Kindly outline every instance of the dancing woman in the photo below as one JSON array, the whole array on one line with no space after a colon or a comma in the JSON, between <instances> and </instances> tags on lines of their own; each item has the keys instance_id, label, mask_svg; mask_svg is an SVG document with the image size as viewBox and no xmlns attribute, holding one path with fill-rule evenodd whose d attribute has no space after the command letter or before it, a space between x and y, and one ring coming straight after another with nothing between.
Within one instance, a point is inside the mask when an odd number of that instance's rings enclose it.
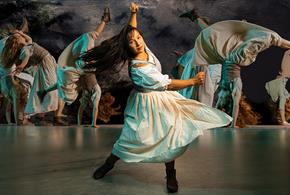
<instances>
[{"instance_id":1,"label":"dancing woman","mask_svg":"<svg viewBox=\"0 0 290 195\"><path fill-rule=\"evenodd\" d=\"M137 28L137 16L138 6L132 2L131 7L131 16L129 24L117 35L105 41L99 46L87 52L82 58L88 63L88 67L93 67L102 69L107 68L110 64L112 69L118 69L118 64L127 60L129 61L129 74L135 89L130 93L125 110L125 116L123 129L121 135L114 145L113 151L102 166L95 171L93 176L96 180L101 178L114 167L115 162L120 158L126 162L138 162L165 163L167 179L167 188L169 192L175 192L179 189L176 178L175 159L185 152L190 143L197 137L202 134L202 130L212 128L228 125L231 121L231 117L216 109L207 106L196 101L187 99L175 91L187 87L203 83L203 77L189 79L187 80L171 80L168 76L161 73L161 66L159 61L152 52L148 49L140 32ZM105 55L99 55L102 51Z\"/></svg>"}]
</instances>

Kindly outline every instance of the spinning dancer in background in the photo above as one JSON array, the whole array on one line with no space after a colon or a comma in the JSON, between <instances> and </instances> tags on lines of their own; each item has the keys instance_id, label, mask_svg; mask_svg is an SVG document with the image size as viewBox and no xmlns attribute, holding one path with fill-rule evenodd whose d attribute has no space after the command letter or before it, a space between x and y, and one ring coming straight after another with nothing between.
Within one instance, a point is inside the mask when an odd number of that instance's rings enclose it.
<instances>
[{"instance_id":1,"label":"spinning dancer in background","mask_svg":"<svg viewBox=\"0 0 290 195\"><path fill-rule=\"evenodd\" d=\"M24 107L26 104L30 91L33 82L33 78L29 74L25 73L15 74L13 73L16 68L15 64L7 66L3 63L2 57L7 58L10 53L9 50L15 50L15 54L21 50L15 48L12 43L10 46L5 46L7 40L8 38L10 43L11 41L10 35L0 40L0 92L3 96L3 105L5 108L5 117L8 124L12 123L11 122L11 104L13 105L14 115L15 121L17 125L24 125L31 124L27 119L24 113ZM15 33L19 31L24 33L28 33L29 29L28 28L28 21L24 18L21 25L17 29L13 28L9 30L9 33L13 35ZM23 41L21 41L23 46L30 40L25 39L20 36L17 37ZM4 49L5 47L5 54L3 53Z\"/></svg>"},{"instance_id":2,"label":"spinning dancer in background","mask_svg":"<svg viewBox=\"0 0 290 195\"><path fill-rule=\"evenodd\" d=\"M180 80L188 79L193 77L200 72L205 72L205 80L203 85L186 88L179 91L183 96L187 98L196 100L213 107L214 101L214 94L218 87L221 75L221 66L220 64L205 66L199 66L192 64L192 61L194 53L194 48L188 51L178 59L178 63L179 75L181 71L182 72ZM197 15L195 10L182 14L180 17L184 17L189 18L192 22L196 22L201 29L205 29L208 25L206 21Z\"/></svg>"},{"instance_id":3,"label":"spinning dancer in background","mask_svg":"<svg viewBox=\"0 0 290 195\"><path fill-rule=\"evenodd\" d=\"M45 96L43 101L37 96L37 91L44 89L49 86L54 84L57 82L56 75L56 71L57 65L55 60L53 56L45 49L36 43L31 41L33 40L30 37L24 33L18 32L21 36L27 40L27 44L20 48L21 50L18 58L13 62L17 65L16 72L18 73L22 72L26 67L37 66L37 70L35 75L33 85L25 109L25 113L30 114L39 114L43 116L47 112L54 111L54 125L65 125L66 123L61 119L64 106L64 104L59 98L57 92L50 92Z\"/></svg>"},{"instance_id":4,"label":"spinning dancer in background","mask_svg":"<svg viewBox=\"0 0 290 195\"><path fill-rule=\"evenodd\" d=\"M79 102L81 102L78 113L78 124L80 125L82 123L82 119L84 108L88 105L89 101L93 103L93 114L91 126L98 127L96 123L97 119L98 111L98 107L101 95L101 89L96 79L95 73L93 70L89 70L86 73L84 69L85 64L83 60L78 57L82 54L95 46L95 42L103 31L105 26L110 20L110 13L108 8L105 7L101 22L97 27L95 31L85 33L79 37L74 41L63 51L58 60L59 67L58 68L58 83L45 89L38 92L39 96L42 97L49 92L57 89L60 96L65 102L69 104L73 103L76 99L79 93L80 89L82 89L82 97Z\"/></svg>"},{"instance_id":5,"label":"spinning dancer in background","mask_svg":"<svg viewBox=\"0 0 290 195\"><path fill-rule=\"evenodd\" d=\"M247 66L254 62L259 53L273 45L285 48L290 48L290 42L280 37L276 32L257 25L242 21L229 20L227 21L218 22L204 29L197 38L195 44L195 48L193 60L193 64L203 65L212 64L222 64L222 76L220 86L219 98L216 107L224 110L233 116L233 120L232 127L236 126L236 122L237 120L242 87L242 83L240 77L240 68L243 66Z\"/></svg>"},{"instance_id":6,"label":"spinning dancer in background","mask_svg":"<svg viewBox=\"0 0 290 195\"><path fill-rule=\"evenodd\" d=\"M13 35L1 40L1 42L4 47L1 46L1 66L2 72L1 81L1 92L4 96L7 101L8 99L6 110L6 119L8 123L11 123L10 114L11 116L11 111L10 106L12 102L14 115L16 125L24 125L31 124L27 119L27 118L24 114L24 108L30 93L30 90L33 82L33 78L27 73L23 73L15 74L17 69L16 64L20 52L22 47L23 47L30 42L30 38L22 35L24 34L20 31L16 31Z\"/></svg>"},{"instance_id":7,"label":"spinning dancer in background","mask_svg":"<svg viewBox=\"0 0 290 195\"><path fill-rule=\"evenodd\" d=\"M266 83L265 86L266 90L270 97L273 102L278 104L278 105L281 121L279 121L281 125L285 125L289 126L290 124L290 123L287 122L287 118L285 116L285 104L287 100L290 96L286 88L286 84L290 76L290 50L287 50L284 54L283 61L282 59L281 71L280 71L278 76L273 80Z\"/></svg>"}]
</instances>

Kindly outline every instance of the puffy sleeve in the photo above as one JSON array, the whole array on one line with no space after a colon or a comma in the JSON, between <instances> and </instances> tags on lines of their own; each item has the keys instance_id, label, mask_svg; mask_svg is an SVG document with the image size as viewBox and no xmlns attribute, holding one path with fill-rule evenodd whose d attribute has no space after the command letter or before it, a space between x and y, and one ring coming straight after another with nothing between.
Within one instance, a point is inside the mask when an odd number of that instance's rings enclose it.
<instances>
[{"instance_id":1,"label":"puffy sleeve","mask_svg":"<svg viewBox=\"0 0 290 195\"><path fill-rule=\"evenodd\" d=\"M158 71L156 67L150 65L146 65L146 66L135 68L132 67L131 72L131 78L134 84L145 89L148 89L156 91L163 91L167 89L167 87L171 82L171 80L168 75L164 75L160 72Z\"/></svg>"},{"instance_id":2,"label":"puffy sleeve","mask_svg":"<svg viewBox=\"0 0 290 195\"><path fill-rule=\"evenodd\" d=\"M250 26L246 34L242 34L242 36L241 40L243 41L241 45L236 49L231 52L227 60L231 61L236 64L238 64L242 66L246 66L251 64L255 61L258 54L268 48L272 46L280 46L282 38L279 35L279 34L273 31L257 25L251 24L247 24L250 25Z\"/></svg>"}]
</instances>

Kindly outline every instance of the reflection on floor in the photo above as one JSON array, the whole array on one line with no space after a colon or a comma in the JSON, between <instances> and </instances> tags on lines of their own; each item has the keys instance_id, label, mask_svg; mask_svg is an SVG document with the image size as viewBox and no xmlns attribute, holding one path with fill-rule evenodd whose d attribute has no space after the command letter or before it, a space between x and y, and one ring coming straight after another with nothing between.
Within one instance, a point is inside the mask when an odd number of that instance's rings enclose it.
<instances>
[{"instance_id":1,"label":"reflection on floor","mask_svg":"<svg viewBox=\"0 0 290 195\"><path fill-rule=\"evenodd\" d=\"M111 150L114 142L119 137L122 125L107 125L97 129L77 126L67 127L26 127L0 126L0 195L10 195L70 194L82 195L117 194L145 194L155 195L166 194L165 181L165 172L163 164L149 164L135 163L129 164L122 162L118 162L114 170L101 180L95 181L91 177L94 168L102 163ZM265 129L261 128L249 128L247 129L217 129L205 131L204 135L195 140L190 149L176 161L177 173L180 189L178 194L199 195L269 195L290 194L290 130L282 128Z\"/></svg>"}]
</instances>

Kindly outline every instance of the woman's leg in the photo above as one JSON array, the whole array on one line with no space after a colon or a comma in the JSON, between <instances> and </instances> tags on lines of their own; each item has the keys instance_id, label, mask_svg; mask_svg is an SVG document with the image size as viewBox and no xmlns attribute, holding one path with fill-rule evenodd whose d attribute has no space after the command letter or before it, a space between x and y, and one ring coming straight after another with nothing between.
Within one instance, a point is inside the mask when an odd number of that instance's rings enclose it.
<instances>
[{"instance_id":1,"label":"woman's leg","mask_svg":"<svg viewBox=\"0 0 290 195\"><path fill-rule=\"evenodd\" d=\"M233 102L232 113L233 120L231 124L231 127L234 128L240 128L237 125L237 121L239 113L240 102L242 94L242 84L241 79L240 79L233 81L233 90L232 94Z\"/></svg>"},{"instance_id":2,"label":"woman's leg","mask_svg":"<svg viewBox=\"0 0 290 195\"><path fill-rule=\"evenodd\" d=\"M178 190L178 183L176 177L175 162L174 160L166 163L165 162L166 170L167 187L168 192L173 193L173 192L177 192Z\"/></svg>"},{"instance_id":3,"label":"woman's leg","mask_svg":"<svg viewBox=\"0 0 290 195\"><path fill-rule=\"evenodd\" d=\"M60 98L58 98L58 107L56 111L54 113L54 125L57 126L67 126L68 124L67 122L62 119L62 118L64 115L62 113L64 109L65 104L63 100Z\"/></svg>"},{"instance_id":4,"label":"woman's leg","mask_svg":"<svg viewBox=\"0 0 290 195\"><path fill-rule=\"evenodd\" d=\"M4 96L3 100L4 98L3 103L3 104L5 108L6 113L5 111L5 117L8 124L9 124L13 123L11 121L11 110L12 112L11 107L12 106L10 101L6 98Z\"/></svg>"},{"instance_id":5,"label":"woman's leg","mask_svg":"<svg viewBox=\"0 0 290 195\"><path fill-rule=\"evenodd\" d=\"M50 86L47 88L37 91L37 94L40 99L41 103L43 101L46 94L52 91L57 90L57 84L53 84L55 85Z\"/></svg>"},{"instance_id":6,"label":"woman's leg","mask_svg":"<svg viewBox=\"0 0 290 195\"><path fill-rule=\"evenodd\" d=\"M14 118L16 125L19 125L19 121L20 122L18 118L19 107L18 102L16 97L13 97L13 110Z\"/></svg>"},{"instance_id":7,"label":"woman's leg","mask_svg":"<svg viewBox=\"0 0 290 195\"><path fill-rule=\"evenodd\" d=\"M179 17L184 18L189 18L192 22L196 22L198 25L202 30L208 27L209 26L208 22L204 19L200 17L195 9L191 9L193 10L187 12L180 15Z\"/></svg>"},{"instance_id":8,"label":"woman's leg","mask_svg":"<svg viewBox=\"0 0 290 195\"><path fill-rule=\"evenodd\" d=\"M80 104L78 111L78 125L81 125L82 124L82 120L83 116L84 107Z\"/></svg>"},{"instance_id":9,"label":"woman's leg","mask_svg":"<svg viewBox=\"0 0 290 195\"><path fill-rule=\"evenodd\" d=\"M233 107L232 114L233 120L231 126L233 128L240 128L237 126L237 122L239 111L239 105L241 97L242 96L237 96L235 97L234 98L233 103Z\"/></svg>"},{"instance_id":10,"label":"woman's leg","mask_svg":"<svg viewBox=\"0 0 290 195\"><path fill-rule=\"evenodd\" d=\"M94 172L93 177L93 178L97 180L103 178L114 166L114 165L120 158L111 153L109 157L106 159L105 163Z\"/></svg>"},{"instance_id":11,"label":"woman's leg","mask_svg":"<svg viewBox=\"0 0 290 195\"><path fill-rule=\"evenodd\" d=\"M98 128L101 126L98 126L96 122L97 122L98 114L99 100L97 97L95 101L93 104L93 109L92 124L91 123L92 127Z\"/></svg>"},{"instance_id":12,"label":"woman's leg","mask_svg":"<svg viewBox=\"0 0 290 195\"><path fill-rule=\"evenodd\" d=\"M58 107L54 114L55 117L62 117L66 116L62 114L64 113L62 113L64 109L65 104L63 100L60 98L58 98Z\"/></svg>"}]
</instances>

